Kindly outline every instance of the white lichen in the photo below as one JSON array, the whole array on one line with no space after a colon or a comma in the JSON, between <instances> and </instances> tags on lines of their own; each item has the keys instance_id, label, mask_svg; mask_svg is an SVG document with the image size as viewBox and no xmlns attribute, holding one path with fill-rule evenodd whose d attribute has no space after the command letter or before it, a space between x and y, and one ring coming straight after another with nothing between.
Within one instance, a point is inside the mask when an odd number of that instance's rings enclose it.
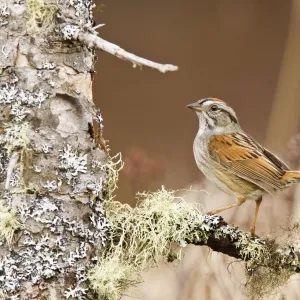
<instances>
[{"instance_id":1,"label":"white lichen","mask_svg":"<svg viewBox=\"0 0 300 300\"><path fill-rule=\"evenodd\" d=\"M100 178L101 179L95 182L89 182L87 185L87 189L91 191L95 195L101 195L101 194L103 191L103 180L104 179Z\"/></svg>"},{"instance_id":2,"label":"white lichen","mask_svg":"<svg viewBox=\"0 0 300 300\"><path fill-rule=\"evenodd\" d=\"M50 146L46 144L45 143L42 147L42 149L43 153L48 154L51 147L52 146Z\"/></svg>"},{"instance_id":3,"label":"white lichen","mask_svg":"<svg viewBox=\"0 0 300 300\"><path fill-rule=\"evenodd\" d=\"M51 181L47 180L45 184L42 186L46 189L51 192L54 191L58 190L60 185L59 186L59 182L54 181L56 180Z\"/></svg>"},{"instance_id":4,"label":"white lichen","mask_svg":"<svg viewBox=\"0 0 300 300\"><path fill-rule=\"evenodd\" d=\"M20 168L16 168L13 172L11 177L10 180L10 186L13 187L19 187L23 185L23 184Z\"/></svg>"},{"instance_id":5,"label":"white lichen","mask_svg":"<svg viewBox=\"0 0 300 300\"><path fill-rule=\"evenodd\" d=\"M27 117L28 112L27 108L23 106L21 106L21 102L19 101L13 103L11 109L10 114L14 116L15 120L19 122L24 120L23 119Z\"/></svg>"},{"instance_id":6,"label":"white lichen","mask_svg":"<svg viewBox=\"0 0 300 300\"><path fill-rule=\"evenodd\" d=\"M63 34L63 38L64 40L68 40L77 39L78 35L80 31L79 27L75 25L67 24L68 25L63 26L61 30L62 34Z\"/></svg>"},{"instance_id":7,"label":"white lichen","mask_svg":"<svg viewBox=\"0 0 300 300\"><path fill-rule=\"evenodd\" d=\"M67 179L67 183L71 185L71 180L75 177L77 177L79 173L81 173L85 174L87 171L87 154L83 153L81 153L77 150L72 147L72 146L68 144L61 150L60 159L60 169L64 171L65 171L65 178Z\"/></svg>"},{"instance_id":8,"label":"white lichen","mask_svg":"<svg viewBox=\"0 0 300 300\"><path fill-rule=\"evenodd\" d=\"M0 7L0 17L5 17L5 18L10 16L11 14L7 5L5 4L1 6Z\"/></svg>"},{"instance_id":9,"label":"white lichen","mask_svg":"<svg viewBox=\"0 0 300 300\"><path fill-rule=\"evenodd\" d=\"M85 22L84 23L86 28L91 28L91 27L93 23L93 13L92 9L96 6L95 5L92 0L69 0L68 6L69 8L72 7L75 9L75 15L78 17L83 17Z\"/></svg>"},{"instance_id":10,"label":"white lichen","mask_svg":"<svg viewBox=\"0 0 300 300\"><path fill-rule=\"evenodd\" d=\"M104 127L103 122L103 118L101 114L100 109L98 109L97 112L96 116L97 118L100 130L101 131L102 131Z\"/></svg>"},{"instance_id":11,"label":"white lichen","mask_svg":"<svg viewBox=\"0 0 300 300\"><path fill-rule=\"evenodd\" d=\"M11 84L5 83L7 84L2 84L0 87L0 104L7 104L14 103L15 107L20 107L23 105L27 106L32 107L36 106L40 108L42 103L47 99L49 98L49 95L42 90L40 90L36 92L30 92L17 87L15 84Z\"/></svg>"},{"instance_id":12,"label":"white lichen","mask_svg":"<svg viewBox=\"0 0 300 300\"><path fill-rule=\"evenodd\" d=\"M56 68L56 64L53 62L43 62L42 67L42 69L51 70L55 69Z\"/></svg>"}]
</instances>

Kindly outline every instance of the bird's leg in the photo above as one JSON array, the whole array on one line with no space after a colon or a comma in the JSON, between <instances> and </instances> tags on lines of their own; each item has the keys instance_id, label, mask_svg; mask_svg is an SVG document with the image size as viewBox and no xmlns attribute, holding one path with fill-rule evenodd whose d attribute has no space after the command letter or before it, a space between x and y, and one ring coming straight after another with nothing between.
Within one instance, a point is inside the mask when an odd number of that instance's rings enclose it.
<instances>
[{"instance_id":1,"label":"bird's leg","mask_svg":"<svg viewBox=\"0 0 300 300\"><path fill-rule=\"evenodd\" d=\"M240 197L236 199L236 203L231 204L222 208L208 212L206 213L209 215L214 215L231 208L239 206L245 202L247 200L244 198Z\"/></svg>"},{"instance_id":2,"label":"bird's leg","mask_svg":"<svg viewBox=\"0 0 300 300\"><path fill-rule=\"evenodd\" d=\"M255 215L252 225L250 228L250 232L252 237L256 236L255 235L256 224L258 212L259 212L259 208L262 201L262 196L259 197L259 198L255 200L256 204Z\"/></svg>"}]
</instances>

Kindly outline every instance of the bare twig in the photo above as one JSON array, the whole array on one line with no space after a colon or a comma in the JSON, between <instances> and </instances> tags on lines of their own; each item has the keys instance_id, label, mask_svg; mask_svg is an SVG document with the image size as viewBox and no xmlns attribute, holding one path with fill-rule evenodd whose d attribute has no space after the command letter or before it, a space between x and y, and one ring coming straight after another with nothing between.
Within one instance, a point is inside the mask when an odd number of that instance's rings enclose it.
<instances>
[{"instance_id":1,"label":"bare twig","mask_svg":"<svg viewBox=\"0 0 300 300\"><path fill-rule=\"evenodd\" d=\"M13 152L10 158L7 169L7 173L5 186L5 190L8 190L10 185L10 181L13 171L13 170L17 163L19 159L20 153L18 152Z\"/></svg>"},{"instance_id":2,"label":"bare twig","mask_svg":"<svg viewBox=\"0 0 300 300\"><path fill-rule=\"evenodd\" d=\"M128 52L117 45L109 42L93 34L88 33L80 31L78 34L77 38L81 43L86 44L90 48L102 50L111 54L121 59L126 60L133 63L133 67L140 66L144 66L152 68L157 70L163 73L170 71L177 71L179 67L169 64L163 64L157 63Z\"/></svg>"},{"instance_id":3,"label":"bare twig","mask_svg":"<svg viewBox=\"0 0 300 300\"><path fill-rule=\"evenodd\" d=\"M95 30L102 27L106 25L107 24L99 24L95 26L91 29Z\"/></svg>"}]
</instances>

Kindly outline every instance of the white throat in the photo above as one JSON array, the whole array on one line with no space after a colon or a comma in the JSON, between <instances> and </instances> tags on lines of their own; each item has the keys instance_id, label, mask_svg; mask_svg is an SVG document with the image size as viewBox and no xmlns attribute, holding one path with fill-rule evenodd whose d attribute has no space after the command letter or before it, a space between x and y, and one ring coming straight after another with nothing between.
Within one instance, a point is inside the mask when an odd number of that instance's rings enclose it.
<instances>
[{"instance_id":1,"label":"white throat","mask_svg":"<svg viewBox=\"0 0 300 300\"><path fill-rule=\"evenodd\" d=\"M197 113L199 120L199 129L197 135L198 136L206 137L210 137L214 135L218 135L234 133L235 132L241 130L240 126L238 123L234 124L233 123L228 125L224 127L216 126L213 121L209 118L206 118L203 114L199 113Z\"/></svg>"}]
</instances>

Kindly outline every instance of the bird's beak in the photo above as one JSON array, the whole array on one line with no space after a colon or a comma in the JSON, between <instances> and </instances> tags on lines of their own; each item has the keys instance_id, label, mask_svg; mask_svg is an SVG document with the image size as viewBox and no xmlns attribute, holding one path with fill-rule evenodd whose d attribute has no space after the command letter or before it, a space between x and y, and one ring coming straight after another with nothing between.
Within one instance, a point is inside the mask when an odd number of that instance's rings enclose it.
<instances>
[{"instance_id":1,"label":"bird's beak","mask_svg":"<svg viewBox=\"0 0 300 300\"><path fill-rule=\"evenodd\" d=\"M201 105L200 106L198 102L193 102L195 103L192 103L188 105L187 106L187 107L196 111L200 111L201 112L205 111L205 110Z\"/></svg>"}]
</instances>

